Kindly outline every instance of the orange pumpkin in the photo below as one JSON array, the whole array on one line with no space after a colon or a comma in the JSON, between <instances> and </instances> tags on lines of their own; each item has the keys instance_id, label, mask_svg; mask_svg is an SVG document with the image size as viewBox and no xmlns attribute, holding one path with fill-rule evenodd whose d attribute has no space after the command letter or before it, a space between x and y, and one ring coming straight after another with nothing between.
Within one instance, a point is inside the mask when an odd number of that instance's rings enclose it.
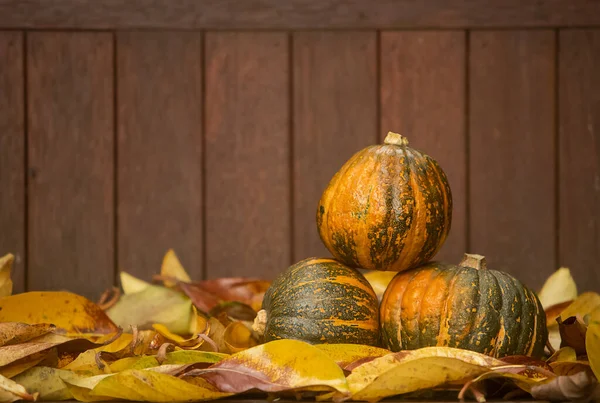
<instances>
[{"instance_id":1,"label":"orange pumpkin","mask_svg":"<svg viewBox=\"0 0 600 403\"><path fill-rule=\"evenodd\" d=\"M369 146L353 155L333 177L321 198L317 213L318 234L330 253L348 266L374 270L403 271L420 265L430 260L438 251L445 241L451 226L452 212L452 195L445 173L433 158L409 146L406 138L398 134L389 132L382 145Z\"/></svg>"}]
</instances>

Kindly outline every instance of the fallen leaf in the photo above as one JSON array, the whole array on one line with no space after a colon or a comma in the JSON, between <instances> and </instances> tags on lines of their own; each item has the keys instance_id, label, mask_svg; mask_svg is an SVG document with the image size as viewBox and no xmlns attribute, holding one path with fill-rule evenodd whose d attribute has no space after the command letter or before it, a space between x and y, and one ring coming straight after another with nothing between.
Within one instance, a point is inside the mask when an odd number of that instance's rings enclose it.
<instances>
[{"instance_id":1,"label":"fallen leaf","mask_svg":"<svg viewBox=\"0 0 600 403\"><path fill-rule=\"evenodd\" d=\"M127 370L100 380L92 390L91 395L103 396L133 401L142 401L157 402L211 400L231 396L231 393L226 393L220 392L207 382L202 385L199 383L191 384L179 378L153 371L133 370Z\"/></svg>"},{"instance_id":2,"label":"fallen leaf","mask_svg":"<svg viewBox=\"0 0 600 403\"><path fill-rule=\"evenodd\" d=\"M559 331L561 338L561 342L560 347L572 347L578 355L582 355L586 354L586 348L585 344L587 327L581 317L570 316L563 321L560 317L557 320L559 327Z\"/></svg>"},{"instance_id":3,"label":"fallen leaf","mask_svg":"<svg viewBox=\"0 0 600 403\"><path fill-rule=\"evenodd\" d=\"M120 330L96 304L82 296L68 292L58 291L50 291L48 292L28 292L0 298L0 322L19 322L27 324L52 324L70 334L83 334L98 335L115 334Z\"/></svg>"},{"instance_id":4,"label":"fallen leaf","mask_svg":"<svg viewBox=\"0 0 600 403\"><path fill-rule=\"evenodd\" d=\"M8 254L0 258L0 297L11 296L13 289L13 283L11 278L12 266L14 259L14 255Z\"/></svg>"},{"instance_id":5,"label":"fallen leaf","mask_svg":"<svg viewBox=\"0 0 600 403\"><path fill-rule=\"evenodd\" d=\"M243 303L236 301L226 301L220 303L213 308L209 311L209 315L212 316L218 317L223 314L227 315L231 320L236 320L240 321L253 322L256 316L257 312L251 307Z\"/></svg>"},{"instance_id":6,"label":"fallen leaf","mask_svg":"<svg viewBox=\"0 0 600 403\"><path fill-rule=\"evenodd\" d=\"M197 311L195 307L192 304L191 308L193 312L190 318L190 324L186 337L173 333L164 324L153 324L152 327L169 342L179 347L185 348L196 349L200 347L206 340L200 336L203 335L208 335L210 328L208 317Z\"/></svg>"},{"instance_id":7,"label":"fallen leaf","mask_svg":"<svg viewBox=\"0 0 600 403\"><path fill-rule=\"evenodd\" d=\"M272 341L240 352L228 357L206 369L199 369L188 372L185 376L199 376L207 380L221 391L232 393L241 393L253 389L257 389L266 392L288 391L292 389L308 389L319 391L337 391L340 396L348 396L348 387L342 369L321 350L314 346L301 341L285 339Z\"/></svg>"},{"instance_id":8,"label":"fallen leaf","mask_svg":"<svg viewBox=\"0 0 600 403\"><path fill-rule=\"evenodd\" d=\"M572 401L579 400L588 400L600 397L600 389L598 386L598 382L594 376L587 371L583 371L569 376L558 376L546 383L538 385L532 387L530 392L533 398L539 400L561 401L568 400Z\"/></svg>"},{"instance_id":9,"label":"fallen leaf","mask_svg":"<svg viewBox=\"0 0 600 403\"><path fill-rule=\"evenodd\" d=\"M178 258L173 249L169 249L165 255L162 264L160 273L161 277L165 278L164 282L165 286L170 287L174 287L179 282L184 282L188 283L191 282L191 279ZM172 279L176 281L170 280Z\"/></svg>"},{"instance_id":10,"label":"fallen leaf","mask_svg":"<svg viewBox=\"0 0 600 403\"><path fill-rule=\"evenodd\" d=\"M151 329L153 324L162 324L170 331L176 334L187 334L189 331L190 323L193 313L191 300L177 291L165 287L151 285L146 287L141 291L131 294L123 295L119 301L105 313L118 325L124 328L128 328L132 325L136 326L141 330Z\"/></svg>"},{"instance_id":11,"label":"fallen leaf","mask_svg":"<svg viewBox=\"0 0 600 403\"><path fill-rule=\"evenodd\" d=\"M11 402L19 400L28 400L32 401L37 399L37 395L28 393L24 387L13 380L0 376L0 402Z\"/></svg>"},{"instance_id":12,"label":"fallen leaf","mask_svg":"<svg viewBox=\"0 0 600 403\"><path fill-rule=\"evenodd\" d=\"M122 271L120 274L120 280L122 289L124 294L134 294L142 291L148 287L152 285L147 282L133 276L126 272Z\"/></svg>"},{"instance_id":13,"label":"fallen leaf","mask_svg":"<svg viewBox=\"0 0 600 403\"><path fill-rule=\"evenodd\" d=\"M13 362L0 368L0 375L11 379L20 374L39 364L46 359L50 355L50 351L44 350L37 353L34 353L28 356Z\"/></svg>"},{"instance_id":14,"label":"fallen leaf","mask_svg":"<svg viewBox=\"0 0 600 403\"><path fill-rule=\"evenodd\" d=\"M587 330L586 339L586 347L589 363L591 368L597 379L600 379L600 322L591 322Z\"/></svg>"},{"instance_id":15,"label":"fallen leaf","mask_svg":"<svg viewBox=\"0 0 600 403\"><path fill-rule=\"evenodd\" d=\"M557 326L556 320L567 307L572 304L574 300L569 300L558 304L552 305L546 308L545 307L546 321L548 327Z\"/></svg>"},{"instance_id":16,"label":"fallen leaf","mask_svg":"<svg viewBox=\"0 0 600 403\"><path fill-rule=\"evenodd\" d=\"M270 285L269 281L264 280L236 277L213 279L190 283L179 282L179 286L184 293L190 297L197 308L205 312L209 312L220 303L224 301L235 301L243 303L250 306L253 310L258 311L261 309L262 301L264 294Z\"/></svg>"},{"instance_id":17,"label":"fallen leaf","mask_svg":"<svg viewBox=\"0 0 600 403\"><path fill-rule=\"evenodd\" d=\"M392 354L392 352L382 348L364 345L352 344L319 344L315 346L323 351L326 355L337 363L341 368L346 369L348 365L367 359L374 359L388 354Z\"/></svg>"},{"instance_id":18,"label":"fallen leaf","mask_svg":"<svg viewBox=\"0 0 600 403\"><path fill-rule=\"evenodd\" d=\"M353 400L365 400L372 402L380 400L387 397L430 388L439 387L449 382L461 382L480 375L488 371L491 367L505 365L501 361L485 355L470 351L446 347L428 347L420 349L389 354L363 364L353 369L347 380Z\"/></svg>"},{"instance_id":19,"label":"fallen leaf","mask_svg":"<svg viewBox=\"0 0 600 403\"><path fill-rule=\"evenodd\" d=\"M397 273L397 272L377 270L368 270L363 274L373 289L380 303L384 293L392 279Z\"/></svg>"},{"instance_id":20,"label":"fallen leaf","mask_svg":"<svg viewBox=\"0 0 600 403\"><path fill-rule=\"evenodd\" d=\"M48 333L57 329L54 325L43 323L31 325L19 322L5 322L0 324L0 346L22 343Z\"/></svg>"},{"instance_id":21,"label":"fallen leaf","mask_svg":"<svg viewBox=\"0 0 600 403\"><path fill-rule=\"evenodd\" d=\"M559 349L553 354L548 358L547 362L549 363L565 361L577 361L577 354L572 347L564 347Z\"/></svg>"},{"instance_id":22,"label":"fallen leaf","mask_svg":"<svg viewBox=\"0 0 600 403\"><path fill-rule=\"evenodd\" d=\"M239 352L258 345L258 340L253 335L252 331L247 326L240 322L236 321L229 324L225 329L223 336L225 344L230 352L233 353Z\"/></svg>"},{"instance_id":23,"label":"fallen leaf","mask_svg":"<svg viewBox=\"0 0 600 403\"><path fill-rule=\"evenodd\" d=\"M29 391L33 393L39 393L40 400L52 400L56 401L74 399L65 382L61 379L61 374L63 377L76 376L72 372L55 368L45 367L34 367L14 378L15 381L23 386Z\"/></svg>"},{"instance_id":24,"label":"fallen leaf","mask_svg":"<svg viewBox=\"0 0 600 403\"><path fill-rule=\"evenodd\" d=\"M217 318L211 317L209 319L209 326L210 328L208 336L211 341L212 339L212 344L206 343L201 346L202 350L216 351L217 352L225 353L229 352L228 346L226 345L224 337L225 327Z\"/></svg>"},{"instance_id":25,"label":"fallen leaf","mask_svg":"<svg viewBox=\"0 0 600 403\"><path fill-rule=\"evenodd\" d=\"M600 294L593 292L585 292L580 295L566 308L560 313L560 316L566 318L579 316L583 318L589 317L594 311L600 308Z\"/></svg>"},{"instance_id":26,"label":"fallen leaf","mask_svg":"<svg viewBox=\"0 0 600 403\"><path fill-rule=\"evenodd\" d=\"M561 267L550 276L548 277L538 295L539 300L544 308L545 309L551 306L575 299L578 295L577 287L568 267Z\"/></svg>"}]
</instances>

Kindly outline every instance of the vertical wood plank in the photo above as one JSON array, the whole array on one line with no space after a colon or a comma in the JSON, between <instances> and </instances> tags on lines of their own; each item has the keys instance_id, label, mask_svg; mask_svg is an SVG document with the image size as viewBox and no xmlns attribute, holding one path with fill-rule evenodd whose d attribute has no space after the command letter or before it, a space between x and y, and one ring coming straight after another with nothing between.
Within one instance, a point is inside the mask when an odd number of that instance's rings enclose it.
<instances>
[{"instance_id":1,"label":"vertical wood plank","mask_svg":"<svg viewBox=\"0 0 600 403\"><path fill-rule=\"evenodd\" d=\"M597 291L600 287L600 273L597 269L597 265L600 260L600 76L599 72L600 60L600 30L566 30L560 32L559 53L559 116L560 140L559 147L560 157L559 188L560 192L559 205L559 264L569 267L581 291Z\"/></svg>"},{"instance_id":2,"label":"vertical wood plank","mask_svg":"<svg viewBox=\"0 0 600 403\"><path fill-rule=\"evenodd\" d=\"M294 108L293 180L294 234L294 262L310 256L331 256L319 238L316 224L316 213L319 199L332 177L351 156L362 148L377 142L377 77L376 32L303 32L294 34L293 44Z\"/></svg>"},{"instance_id":3,"label":"vertical wood plank","mask_svg":"<svg viewBox=\"0 0 600 403\"><path fill-rule=\"evenodd\" d=\"M146 279L159 272L162 258L169 248L173 248L192 278L198 280L202 278L202 66L202 38L199 32L135 32L119 34L117 39L118 127L118 260L119 268Z\"/></svg>"},{"instance_id":4,"label":"vertical wood plank","mask_svg":"<svg viewBox=\"0 0 600 403\"><path fill-rule=\"evenodd\" d=\"M447 241L433 259L457 263L466 250L466 189L465 86L465 52L466 34L460 31L430 31L424 32L414 31L412 32L382 32L381 37L381 136L390 131L399 132L407 137L411 146L422 151L436 159L448 177L453 197L453 215L451 229Z\"/></svg>"},{"instance_id":5,"label":"vertical wood plank","mask_svg":"<svg viewBox=\"0 0 600 403\"><path fill-rule=\"evenodd\" d=\"M490 267L505 270L535 289L540 287L547 276L556 268L555 253L556 220L555 149L555 36L553 31L485 31L472 33L470 55L470 187L471 237L470 252L486 255Z\"/></svg>"},{"instance_id":6,"label":"vertical wood plank","mask_svg":"<svg viewBox=\"0 0 600 403\"><path fill-rule=\"evenodd\" d=\"M288 36L284 33L268 32L212 33L206 35L206 211L206 250L207 274L209 278L236 275L272 278L290 264L290 241L289 96Z\"/></svg>"},{"instance_id":7,"label":"vertical wood plank","mask_svg":"<svg viewBox=\"0 0 600 403\"><path fill-rule=\"evenodd\" d=\"M68 289L94 299L114 282L113 183L113 61L112 35L105 33L74 33L35 32L28 35L28 89L29 213L29 264L28 287L32 290Z\"/></svg>"},{"instance_id":8,"label":"vertical wood plank","mask_svg":"<svg viewBox=\"0 0 600 403\"><path fill-rule=\"evenodd\" d=\"M16 256L12 271L13 293L24 292L24 284L26 263L25 249L26 227L25 181L25 148L24 107L23 34L19 32L0 32L0 187L0 256L10 253Z\"/></svg>"}]
</instances>

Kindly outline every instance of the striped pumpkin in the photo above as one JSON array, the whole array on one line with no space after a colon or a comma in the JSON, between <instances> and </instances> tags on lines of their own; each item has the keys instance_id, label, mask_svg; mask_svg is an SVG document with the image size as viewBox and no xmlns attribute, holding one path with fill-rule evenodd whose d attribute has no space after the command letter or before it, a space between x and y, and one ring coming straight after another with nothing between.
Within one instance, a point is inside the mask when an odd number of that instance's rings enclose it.
<instances>
[{"instance_id":1,"label":"striped pumpkin","mask_svg":"<svg viewBox=\"0 0 600 403\"><path fill-rule=\"evenodd\" d=\"M353 155L333 177L321 198L317 213L317 226L321 240L333 256L348 266L374 270L401 271L416 267L430 260L438 251L445 241L451 226L452 210L452 194L446 175L434 159L409 146L406 138L398 134L389 132L383 144L369 146Z\"/></svg>"},{"instance_id":2,"label":"striped pumpkin","mask_svg":"<svg viewBox=\"0 0 600 403\"><path fill-rule=\"evenodd\" d=\"M298 339L312 344L339 343L361 344L376 346L380 345L378 311L378 300L368 281L356 270L348 267L335 260L326 258L308 258L291 266L274 280L264 296L262 309L255 319L254 328L263 337L265 342L278 339Z\"/></svg>"},{"instance_id":3,"label":"striped pumpkin","mask_svg":"<svg viewBox=\"0 0 600 403\"><path fill-rule=\"evenodd\" d=\"M499 271L487 269L484 256L466 254L459 266L433 262L410 271L396 274L385 291L380 308L380 319L383 344L393 351L408 350L431 346L447 346L470 350L496 357L511 355L526 355L541 358L548 335L544 311L535 293L509 274Z\"/></svg>"}]
</instances>

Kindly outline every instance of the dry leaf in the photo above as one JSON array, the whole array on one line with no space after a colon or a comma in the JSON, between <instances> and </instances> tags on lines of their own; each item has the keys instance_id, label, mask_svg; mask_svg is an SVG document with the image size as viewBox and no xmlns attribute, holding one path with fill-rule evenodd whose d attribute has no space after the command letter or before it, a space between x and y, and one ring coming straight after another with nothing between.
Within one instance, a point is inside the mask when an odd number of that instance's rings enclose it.
<instances>
[{"instance_id":1,"label":"dry leaf","mask_svg":"<svg viewBox=\"0 0 600 403\"><path fill-rule=\"evenodd\" d=\"M0 298L0 322L20 322L28 324L52 324L70 334L97 334L102 335L118 333L119 329L97 305L84 297L69 292L55 291L48 292L29 292Z\"/></svg>"},{"instance_id":2,"label":"dry leaf","mask_svg":"<svg viewBox=\"0 0 600 403\"><path fill-rule=\"evenodd\" d=\"M597 379L600 379L600 322L591 322L587 330L586 339L586 347L589 363L591 368Z\"/></svg>"},{"instance_id":3,"label":"dry leaf","mask_svg":"<svg viewBox=\"0 0 600 403\"><path fill-rule=\"evenodd\" d=\"M25 342L55 330L55 326L50 324L44 323L31 325L19 322L5 322L0 324L0 346L16 344Z\"/></svg>"},{"instance_id":4,"label":"dry leaf","mask_svg":"<svg viewBox=\"0 0 600 403\"><path fill-rule=\"evenodd\" d=\"M363 275L367 280L370 284L380 302L386 289L392 279L397 273L392 271L370 270L372 271L367 270Z\"/></svg>"},{"instance_id":5,"label":"dry leaf","mask_svg":"<svg viewBox=\"0 0 600 403\"><path fill-rule=\"evenodd\" d=\"M219 304L209 311L210 316L218 317L223 314L227 315L231 320L236 320L248 322L252 323L256 317L257 313L252 307L243 303L236 301L226 301Z\"/></svg>"},{"instance_id":6,"label":"dry leaf","mask_svg":"<svg viewBox=\"0 0 600 403\"><path fill-rule=\"evenodd\" d=\"M191 279L179 260L177 256L173 250L169 249L165 255L162 264L160 272L161 276L165 279L163 284L168 287L174 287L179 282L191 283Z\"/></svg>"},{"instance_id":7,"label":"dry leaf","mask_svg":"<svg viewBox=\"0 0 600 403\"><path fill-rule=\"evenodd\" d=\"M326 355L337 363L342 369L348 369L349 365L369 359L374 359L391 353L391 351L381 348L371 346L354 344L320 344L315 346L323 351Z\"/></svg>"},{"instance_id":8,"label":"dry leaf","mask_svg":"<svg viewBox=\"0 0 600 403\"><path fill-rule=\"evenodd\" d=\"M2 376L0 376L0 402L11 402L19 400L29 400L31 401L36 400L37 396L36 394L30 394L23 386L12 380Z\"/></svg>"},{"instance_id":9,"label":"dry leaf","mask_svg":"<svg viewBox=\"0 0 600 403\"><path fill-rule=\"evenodd\" d=\"M538 295L539 300L544 308L545 309L551 306L575 299L578 295L577 286L568 268L563 267L555 271L552 275L548 277Z\"/></svg>"},{"instance_id":10,"label":"dry leaf","mask_svg":"<svg viewBox=\"0 0 600 403\"><path fill-rule=\"evenodd\" d=\"M122 271L120 275L121 286L124 294L134 294L143 291L146 287L151 286L151 284L135 277L127 273Z\"/></svg>"},{"instance_id":11,"label":"dry leaf","mask_svg":"<svg viewBox=\"0 0 600 403\"><path fill-rule=\"evenodd\" d=\"M13 289L13 283L11 278L12 266L14 259L14 255L8 254L0 258L0 297L11 296Z\"/></svg>"},{"instance_id":12,"label":"dry leaf","mask_svg":"<svg viewBox=\"0 0 600 403\"><path fill-rule=\"evenodd\" d=\"M205 312L209 312L220 303L224 301L235 301L243 303L250 306L253 310L257 311L261 309L262 301L264 294L270 285L270 281L237 277L232 278L222 278L191 283L181 282L178 284L182 291L191 298L197 308Z\"/></svg>"},{"instance_id":13,"label":"dry leaf","mask_svg":"<svg viewBox=\"0 0 600 403\"><path fill-rule=\"evenodd\" d=\"M32 368L16 377L14 380L23 386L29 391L33 393L39 393L40 400L52 400L56 401L74 399L65 382L61 379L61 375L64 377L74 377L75 375L69 371L41 366Z\"/></svg>"},{"instance_id":14,"label":"dry leaf","mask_svg":"<svg viewBox=\"0 0 600 403\"><path fill-rule=\"evenodd\" d=\"M587 371L583 371L569 376L559 376L546 383L531 387L531 394L534 399L556 401L563 401L568 400L573 401L589 400L600 397L600 390L598 386L598 382L594 376Z\"/></svg>"},{"instance_id":15,"label":"dry leaf","mask_svg":"<svg viewBox=\"0 0 600 403\"><path fill-rule=\"evenodd\" d=\"M231 396L231 393L223 393L216 390L213 386L206 382L201 386L198 382L194 384L189 383L179 378L153 371L133 370L128 370L100 380L93 388L90 395L102 396L135 401L163 402L168 401L187 401L210 400Z\"/></svg>"},{"instance_id":16,"label":"dry leaf","mask_svg":"<svg viewBox=\"0 0 600 403\"><path fill-rule=\"evenodd\" d=\"M561 348L566 347L572 347L578 355L582 355L586 354L585 342L587 326L586 326L581 317L577 317L571 316L563 321L560 317L557 320L559 327L559 331L561 338Z\"/></svg>"},{"instance_id":17,"label":"dry leaf","mask_svg":"<svg viewBox=\"0 0 600 403\"><path fill-rule=\"evenodd\" d=\"M353 369L352 373L346 378L354 400L365 400L372 402L380 400L387 397L441 386L449 382L463 381L487 372L491 367L505 365L502 361L475 352L445 347L428 347L420 349L389 354L363 364Z\"/></svg>"},{"instance_id":18,"label":"dry leaf","mask_svg":"<svg viewBox=\"0 0 600 403\"><path fill-rule=\"evenodd\" d=\"M128 328L133 325L137 326L141 330L146 330L151 328L153 324L162 324L170 331L176 334L185 334L189 333L190 321L193 317L192 304L189 298L174 290L164 287L151 285L136 293L123 295L119 301L105 313L118 325L124 328Z\"/></svg>"},{"instance_id":19,"label":"dry leaf","mask_svg":"<svg viewBox=\"0 0 600 403\"><path fill-rule=\"evenodd\" d=\"M277 392L295 389L308 389L319 391L337 391L340 395L347 396L348 388L342 369L321 350L314 346L304 342L295 340L276 340L242 351L222 360L207 369L192 370L185 376L200 376L207 380L220 390L231 393L241 393L253 389L257 389L266 392Z\"/></svg>"},{"instance_id":20,"label":"dry leaf","mask_svg":"<svg viewBox=\"0 0 600 403\"><path fill-rule=\"evenodd\" d=\"M560 313L560 316L566 318L574 316L579 316L583 318L589 317L594 311L600 309L600 294L593 292L585 292L580 295L566 308Z\"/></svg>"},{"instance_id":21,"label":"dry leaf","mask_svg":"<svg viewBox=\"0 0 600 403\"><path fill-rule=\"evenodd\" d=\"M223 336L225 344L230 352L233 353L239 352L258 345L258 340L254 336L251 330L241 322L237 321L231 323L225 328Z\"/></svg>"}]
</instances>

